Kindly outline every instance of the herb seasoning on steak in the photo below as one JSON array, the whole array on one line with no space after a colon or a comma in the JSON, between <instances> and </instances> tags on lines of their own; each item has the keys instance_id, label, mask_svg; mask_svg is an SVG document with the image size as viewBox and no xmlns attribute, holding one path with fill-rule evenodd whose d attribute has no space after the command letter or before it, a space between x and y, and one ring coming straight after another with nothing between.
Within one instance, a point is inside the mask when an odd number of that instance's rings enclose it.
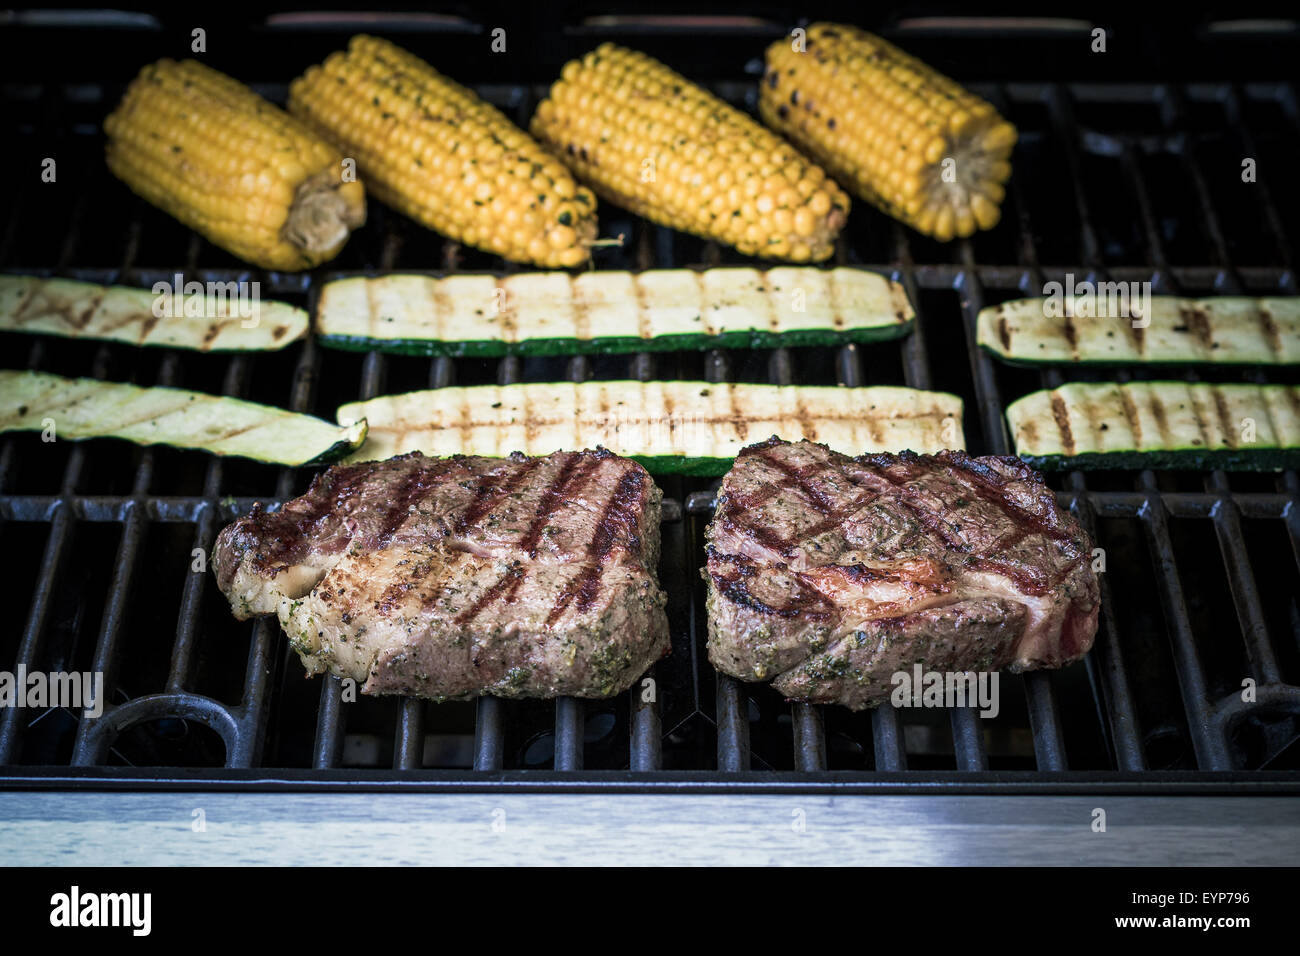
<instances>
[{"instance_id":1,"label":"herb seasoning on steak","mask_svg":"<svg viewBox=\"0 0 1300 956\"><path fill-rule=\"evenodd\" d=\"M709 657L718 670L747 681L769 680L790 699L863 709L889 699L893 675L919 664L932 671L1027 670L1060 666L1083 657L1093 644L1099 611L1099 587L1091 565L1092 542L1033 470L1015 458L970 456L949 450L932 456L879 454L851 458L814 443L772 440L745 448L722 483L707 539Z\"/></svg>"},{"instance_id":2,"label":"herb seasoning on steak","mask_svg":"<svg viewBox=\"0 0 1300 956\"><path fill-rule=\"evenodd\" d=\"M326 671L363 682L364 693L413 695L438 700L488 694L507 697L608 697L626 688L669 649L665 597L656 580L661 494L641 465L600 449L531 458L424 457L417 452L384 461L333 467L316 478L307 493L270 514L258 508L221 531L213 554L217 580L238 618L275 613L311 675Z\"/></svg>"}]
</instances>

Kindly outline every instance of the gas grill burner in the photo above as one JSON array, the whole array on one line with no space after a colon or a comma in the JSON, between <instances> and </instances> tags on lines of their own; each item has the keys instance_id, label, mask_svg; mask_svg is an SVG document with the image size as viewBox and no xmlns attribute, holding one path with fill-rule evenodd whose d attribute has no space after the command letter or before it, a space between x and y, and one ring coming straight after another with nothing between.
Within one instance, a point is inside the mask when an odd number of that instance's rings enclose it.
<instances>
[{"instance_id":1,"label":"gas grill burner","mask_svg":"<svg viewBox=\"0 0 1300 956\"><path fill-rule=\"evenodd\" d=\"M1300 481L1295 474L1107 472L1056 474L1048 479L1100 548L1102 616L1096 647L1081 666L1001 678L1000 713L986 720L974 708L846 710L786 703L775 691L717 675L705 656L703 540L716 482L666 477L660 580L669 597L674 651L628 692L611 701L345 699L337 679L307 680L274 621L235 622L204 562L218 530L259 501L273 506L305 491L312 473L114 441L42 443L39 434L0 438L0 548L6 556L8 609L0 629L0 669L103 671L108 700L102 718L0 707L0 780L31 786L118 780L139 787L276 778L287 785L666 789L723 783L757 790L836 786L909 792L935 788L1060 790L1108 784L1174 789L1237 784L1300 790ZM36 337L4 336L4 365L239 396L329 418L338 404L409 389L498 382L631 378L857 385L892 384L952 391L965 399L967 447L975 455L1011 452L1002 414L1010 399L1064 381L1060 370L1030 371L999 364L975 346L975 315L986 305L1041 292L1046 281L1142 281L1156 293L1296 295L1290 213L1300 207L1290 166L1300 151L1300 114L1292 83L1015 83L970 83L1021 130L1002 224L990 233L942 246L857 203L832 261L877 269L902 283L919 313L914 333L898 341L856 346L553 358L435 359L331 351L310 340L267 354L192 354ZM174 279L259 281L261 295L314 309L322 283L340 276L390 272L515 271L513 264L448 242L373 201L368 224L329 267L302 275L252 271L134 197L104 169L99 124L143 59L122 63L119 75L84 82L16 75L18 60L4 72L6 162L27 171L54 154L58 181L5 190L0 269L146 287ZM749 264L735 252L644 222L605 202L600 231L628 241L598 253L598 268L628 269ZM513 84L478 88L523 126L569 49ZM242 71L260 92L283 103L288 75L266 75L269 57ZM752 108L754 79L738 71L712 88L737 106ZM1215 377L1295 383L1294 369L1253 369ZM1241 156L1258 157L1258 182L1242 183ZM672 61L671 36L656 34L656 53ZM1072 369L1071 379L1101 380L1114 373ZM583 33L563 41L579 50L595 43Z\"/></svg>"}]
</instances>

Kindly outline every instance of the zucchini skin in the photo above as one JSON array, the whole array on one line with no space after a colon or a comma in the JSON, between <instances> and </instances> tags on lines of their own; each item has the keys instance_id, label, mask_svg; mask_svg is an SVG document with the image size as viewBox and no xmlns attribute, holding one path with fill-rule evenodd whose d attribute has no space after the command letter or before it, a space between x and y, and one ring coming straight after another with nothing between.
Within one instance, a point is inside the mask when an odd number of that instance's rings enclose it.
<instances>
[{"instance_id":1,"label":"zucchini skin","mask_svg":"<svg viewBox=\"0 0 1300 956\"><path fill-rule=\"evenodd\" d=\"M641 352L700 351L717 348L734 349L772 349L780 347L834 347L852 342L866 344L893 340L911 334L914 318L904 324L831 332L819 329L774 333L758 330L724 333L719 335L675 334L650 337L618 337L531 339L511 344L498 340L468 340L460 341L409 339L379 339L355 336L317 335L318 342L325 347L356 352L375 352L418 357L489 358L511 355L544 357L583 354L627 354Z\"/></svg>"},{"instance_id":2,"label":"zucchini skin","mask_svg":"<svg viewBox=\"0 0 1300 956\"><path fill-rule=\"evenodd\" d=\"M633 454L628 457L642 465L650 474L671 475L680 475L688 477L722 477L734 466L735 458L660 456L646 456Z\"/></svg>"},{"instance_id":3,"label":"zucchini skin","mask_svg":"<svg viewBox=\"0 0 1300 956\"><path fill-rule=\"evenodd\" d=\"M1219 470L1249 472L1274 472L1300 468L1300 448L1269 448L1265 449L1224 449L1208 450L1188 449L1112 452L1092 452L1073 455L1018 455L1020 459L1036 469L1048 471L1093 470Z\"/></svg>"},{"instance_id":4,"label":"zucchini skin","mask_svg":"<svg viewBox=\"0 0 1300 956\"><path fill-rule=\"evenodd\" d=\"M355 451L364 443L368 430L368 423L363 418L360 422L348 427L347 435L315 457L300 464L286 466L305 468L332 464L341 460L351 453Z\"/></svg>"}]
</instances>

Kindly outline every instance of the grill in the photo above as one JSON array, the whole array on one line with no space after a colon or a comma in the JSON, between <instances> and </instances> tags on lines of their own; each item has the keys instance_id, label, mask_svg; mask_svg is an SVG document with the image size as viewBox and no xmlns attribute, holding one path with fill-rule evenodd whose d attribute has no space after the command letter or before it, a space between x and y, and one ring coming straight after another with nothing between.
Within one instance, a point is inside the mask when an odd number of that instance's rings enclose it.
<instances>
[{"instance_id":1,"label":"grill","mask_svg":"<svg viewBox=\"0 0 1300 956\"><path fill-rule=\"evenodd\" d=\"M1104 551L1101 631L1086 662L1063 671L1001 677L1001 714L986 721L974 709L849 711L786 703L776 692L718 676L706 659L702 539L716 482L660 477L665 496L661 581L668 595L674 651L639 685L611 702L343 700L338 680L307 681L275 622L236 623L203 562L218 530L257 501L281 502L305 490L310 473L116 442L52 443L28 434L0 440L0 524L9 612L0 630L0 669L103 671L108 707L98 721L64 710L0 709L0 783L7 786L520 789L686 789L1052 792L1104 790L1300 792L1300 481L1295 474L1076 472L1048 479ZM1039 292L1048 280L1150 281L1156 294L1297 294L1286 212L1300 208L1286 161L1300 152L1300 108L1290 82L1028 82L1000 77L970 84L1022 130L1002 224L993 232L945 246L920 238L857 201L834 261L876 268L903 283L919 314L915 332L901 341L859 346L573 358L425 359L328 351L307 340L280 353L232 357L135 350L127 346L6 336L5 365L232 394L330 418L339 403L396 391L455 384L625 377L942 388L965 398L967 447L974 453L1008 454L1005 401L1064 380L1061 373L1003 367L975 348L974 317L984 305ZM7 189L0 269L114 283L258 280L262 293L313 309L322 283L338 276L385 272L514 271L515 265L445 241L372 201L369 223L328 267L308 275L254 272L133 197L103 169L99 124L138 65L162 52L148 25L123 34L121 76L80 79L40 74L37 53L46 42L93 43L85 31L12 31L31 51L6 60ZM738 105L752 107L756 53L790 17L689 31L582 21L527 25L535 51L477 89L523 125L560 62L607 35L661 56ZM625 246L598 253L601 269L744 264L732 251L651 225L602 203L602 235L625 234ZM282 103L287 79L344 42L346 33L302 25L249 30L249 50L293 47L293 65L266 76L267 57L214 63ZM403 41L461 79L491 75L456 46L484 40L490 20L402 20ZM894 35L937 65L965 77L928 32ZM1214 380L1297 381L1294 371L1215 372ZM44 156L57 158L56 184L34 179ZM1257 158L1258 182L1242 182L1241 158ZM691 63L727 64L732 73L712 77Z\"/></svg>"}]
</instances>

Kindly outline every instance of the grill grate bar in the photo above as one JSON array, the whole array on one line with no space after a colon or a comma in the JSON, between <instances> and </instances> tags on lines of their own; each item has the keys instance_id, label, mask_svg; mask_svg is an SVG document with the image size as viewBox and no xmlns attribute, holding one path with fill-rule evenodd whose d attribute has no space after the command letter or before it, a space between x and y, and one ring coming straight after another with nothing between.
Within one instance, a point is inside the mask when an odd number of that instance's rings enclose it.
<instances>
[{"instance_id":1,"label":"grill grate bar","mask_svg":"<svg viewBox=\"0 0 1300 956\"><path fill-rule=\"evenodd\" d=\"M630 690L630 720L629 765L632 770L643 771L659 770L662 765L662 724L659 711L658 678L658 666L652 664L645 676ZM639 381L652 381L655 377L656 365L652 353L640 352L633 355L629 363L629 378ZM647 701L642 690L645 678L651 682L650 687L655 690ZM666 554L668 549L661 535L661 553Z\"/></svg>"},{"instance_id":2,"label":"grill grate bar","mask_svg":"<svg viewBox=\"0 0 1300 956\"><path fill-rule=\"evenodd\" d=\"M1100 573L1099 578L1101 606L1098 634L1087 660L1090 676L1101 713L1100 725L1106 732L1109 744L1120 769L1136 771L1147 768L1140 735L1140 726L1126 666L1119 642L1120 632L1116 625L1108 573ZM1070 475L1075 492L1069 507L1094 543L1098 543L1096 516L1089 494L1084 491L1081 472Z\"/></svg>"},{"instance_id":3,"label":"grill grate bar","mask_svg":"<svg viewBox=\"0 0 1300 956\"><path fill-rule=\"evenodd\" d=\"M1157 583L1171 642L1175 668L1198 766L1206 770L1230 770L1230 762L1223 739L1211 729L1207 708L1208 697L1206 681L1197 651L1168 526L1168 513L1159 495L1152 493L1141 514L1146 528L1152 561L1157 571Z\"/></svg>"},{"instance_id":4,"label":"grill grate bar","mask_svg":"<svg viewBox=\"0 0 1300 956\"><path fill-rule=\"evenodd\" d=\"M874 758L876 770L888 772L907 770L907 756L904 743L901 721L895 708L880 706L871 711Z\"/></svg>"},{"instance_id":5,"label":"grill grate bar","mask_svg":"<svg viewBox=\"0 0 1300 956\"><path fill-rule=\"evenodd\" d=\"M243 700L240 706L230 711L235 724L232 740L228 740L226 766L236 768L247 768L259 765L265 741L268 716L267 698L273 659L278 644L279 629L271 619L264 618L258 620L254 628L245 670L245 680Z\"/></svg>"},{"instance_id":6,"label":"grill grate bar","mask_svg":"<svg viewBox=\"0 0 1300 956\"><path fill-rule=\"evenodd\" d=\"M167 687L168 692L179 693L190 680L193 668L198 629L198 621L208 574L205 563L199 572L192 571L187 575L183 591ZM215 530L215 510L205 503L198 506L198 520L194 541L194 548L206 556L211 554Z\"/></svg>"},{"instance_id":7,"label":"grill grate bar","mask_svg":"<svg viewBox=\"0 0 1300 956\"><path fill-rule=\"evenodd\" d=\"M900 770L906 768L906 756L897 712L895 708L881 705L873 711L871 720L875 766L877 770ZM839 383L846 387L859 387L865 381L861 351L855 344L848 344L838 351L837 374ZM908 362L907 375L918 375L921 381L929 378L928 364L923 362L924 346L919 344L913 352L914 359ZM896 244L901 258L904 262L910 254L901 230L896 228ZM919 339L921 321L919 299L910 288L908 293L917 312L915 336ZM904 272L906 286L910 270ZM963 750L967 757L973 751Z\"/></svg>"},{"instance_id":8,"label":"grill grate bar","mask_svg":"<svg viewBox=\"0 0 1300 956\"><path fill-rule=\"evenodd\" d=\"M143 510L133 502L128 505L111 586L93 658L92 671L103 674L103 683L105 696L115 686L117 665L120 657L118 650L123 621L144 533L145 520L142 516ZM101 719L91 719L83 716L77 729L72 760L72 766L89 766L100 762L109 742L106 735L95 731L103 725Z\"/></svg>"},{"instance_id":9,"label":"grill grate bar","mask_svg":"<svg viewBox=\"0 0 1300 956\"><path fill-rule=\"evenodd\" d=\"M796 769L810 771L819 771L826 769L826 746L822 716L819 707L804 703L793 703L794 757ZM769 357L769 382L778 385L791 385L796 378L791 354L789 348L776 348ZM842 369L845 361L842 356L836 365Z\"/></svg>"},{"instance_id":10,"label":"grill grate bar","mask_svg":"<svg viewBox=\"0 0 1300 956\"><path fill-rule=\"evenodd\" d=\"M69 553L74 519L73 508L57 501L52 507L50 518L50 530L40 567L36 591L33 596L24 631L17 653L16 668L33 669L42 650L48 615L60 578L60 573ZM0 708L0 765L15 763L18 756L26 709L15 707Z\"/></svg>"},{"instance_id":11,"label":"grill grate bar","mask_svg":"<svg viewBox=\"0 0 1300 956\"><path fill-rule=\"evenodd\" d=\"M339 679L330 676L325 678L322 685L314 749L314 764L318 769L337 766L342 751L345 728L345 716L342 704L343 685ZM385 369L385 357L379 352L369 352L363 361L360 388L360 399L366 400L382 394Z\"/></svg>"},{"instance_id":12,"label":"grill grate bar","mask_svg":"<svg viewBox=\"0 0 1300 956\"><path fill-rule=\"evenodd\" d=\"M477 702L473 770L478 771L496 771L501 769L503 765L504 734L502 728L502 703L499 699L489 696L481 696Z\"/></svg>"},{"instance_id":13,"label":"grill grate bar","mask_svg":"<svg viewBox=\"0 0 1300 956\"><path fill-rule=\"evenodd\" d=\"M819 706L804 704L794 704L793 708L794 746L794 765L796 770L807 772L825 771L827 765L826 742L822 710Z\"/></svg>"},{"instance_id":14,"label":"grill grate bar","mask_svg":"<svg viewBox=\"0 0 1300 956\"><path fill-rule=\"evenodd\" d=\"M1254 676L1259 683L1281 683L1282 675L1264 618L1263 607L1243 535L1239 510L1230 499L1216 503L1212 513L1214 526L1221 548L1232 594ZM1227 490L1227 481L1217 471L1207 483L1212 490Z\"/></svg>"},{"instance_id":15,"label":"grill grate bar","mask_svg":"<svg viewBox=\"0 0 1300 956\"><path fill-rule=\"evenodd\" d=\"M966 274L961 286L961 305L974 381L976 400L983 412L986 444L991 454L999 455L1010 454L1010 446L1002 416L1002 406L992 361L977 343L976 320L984 302L982 284L973 270ZM1040 770L1066 770L1065 749L1058 709L1048 673L1031 672L1025 675L1024 684L1037 764Z\"/></svg>"},{"instance_id":16,"label":"grill grate bar","mask_svg":"<svg viewBox=\"0 0 1300 956\"><path fill-rule=\"evenodd\" d=\"M561 771L575 771L583 769L583 744L585 724L583 700L571 697L559 697L555 704L555 724L554 769Z\"/></svg>"},{"instance_id":17,"label":"grill grate bar","mask_svg":"<svg viewBox=\"0 0 1300 956\"><path fill-rule=\"evenodd\" d=\"M720 770L733 771L749 770L751 761L748 718L749 702L742 683L718 671L716 678L717 763ZM730 375L730 361L726 352L715 349L708 351L705 362L705 379L711 383L728 382Z\"/></svg>"}]
</instances>

